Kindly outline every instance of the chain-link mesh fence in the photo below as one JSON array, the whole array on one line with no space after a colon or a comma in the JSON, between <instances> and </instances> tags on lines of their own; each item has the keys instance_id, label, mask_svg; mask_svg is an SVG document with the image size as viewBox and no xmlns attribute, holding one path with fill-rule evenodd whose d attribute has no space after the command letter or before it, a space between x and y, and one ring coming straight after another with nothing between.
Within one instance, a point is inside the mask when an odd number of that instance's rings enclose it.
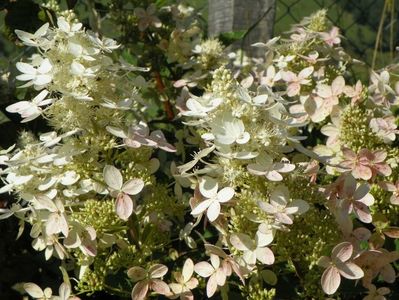
<instances>
[{"instance_id":1,"label":"chain-link mesh fence","mask_svg":"<svg viewBox=\"0 0 399 300\"><path fill-rule=\"evenodd\" d=\"M399 16L399 3L395 0L276 0L276 13L274 29L274 34L278 35L285 31L290 29L291 25L299 22L305 17L310 15L320 9L327 9L328 19L341 30L341 34L345 37L342 42L345 49L354 57L363 60L370 66L373 64L374 51L376 40L379 40L375 61L375 67L380 67L392 62L395 58L396 54L395 48L399 41L397 19Z\"/></svg>"}]
</instances>

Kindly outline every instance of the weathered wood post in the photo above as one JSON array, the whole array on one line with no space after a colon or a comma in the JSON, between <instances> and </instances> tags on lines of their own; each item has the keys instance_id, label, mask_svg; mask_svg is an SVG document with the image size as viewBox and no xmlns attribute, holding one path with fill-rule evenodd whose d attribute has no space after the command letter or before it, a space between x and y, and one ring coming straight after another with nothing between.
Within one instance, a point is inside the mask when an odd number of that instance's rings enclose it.
<instances>
[{"instance_id":1,"label":"weathered wood post","mask_svg":"<svg viewBox=\"0 0 399 300\"><path fill-rule=\"evenodd\" d=\"M272 37L275 14L275 0L208 0L208 33L210 37L214 37L221 33L242 30L246 30L255 24L256 25L245 38L243 44L243 49L251 56L258 57L265 51L249 46L257 41L265 42ZM233 49L241 48L241 42L233 44Z\"/></svg>"}]
</instances>

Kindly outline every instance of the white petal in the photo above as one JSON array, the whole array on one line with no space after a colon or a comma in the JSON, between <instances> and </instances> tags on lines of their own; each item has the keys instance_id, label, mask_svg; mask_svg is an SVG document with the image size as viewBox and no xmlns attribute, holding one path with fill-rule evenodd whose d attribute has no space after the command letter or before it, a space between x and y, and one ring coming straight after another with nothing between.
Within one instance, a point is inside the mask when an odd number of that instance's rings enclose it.
<instances>
[{"instance_id":1,"label":"white petal","mask_svg":"<svg viewBox=\"0 0 399 300\"><path fill-rule=\"evenodd\" d=\"M121 190L123 183L123 179L121 174L119 170L115 167L111 165L107 165L104 167L103 174L105 183L112 189L117 191Z\"/></svg>"},{"instance_id":2,"label":"white petal","mask_svg":"<svg viewBox=\"0 0 399 300\"><path fill-rule=\"evenodd\" d=\"M203 201L196 206L192 211L191 214L195 216L200 214L204 212L211 204L213 201L212 199L208 199L204 201Z\"/></svg>"},{"instance_id":3,"label":"white petal","mask_svg":"<svg viewBox=\"0 0 399 300\"><path fill-rule=\"evenodd\" d=\"M51 62L50 64L49 58L48 60L47 58L43 60L40 65L38 69L36 70L41 74L45 74L51 71L52 67Z\"/></svg>"},{"instance_id":4,"label":"white petal","mask_svg":"<svg viewBox=\"0 0 399 300\"><path fill-rule=\"evenodd\" d=\"M128 181L122 186L122 191L126 193L131 195L135 195L141 192L144 187L144 181L141 179L136 178Z\"/></svg>"},{"instance_id":5,"label":"white petal","mask_svg":"<svg viewBox=\"0 0 399 300\"><path fill-rule=\"evenodd\" d=\"M73 75L77 75L78 76L83 75L85 71L85 67L81 64L76 62L72 62L70 69L70 70Z\"/></svg>"},{"instance_id":6,"label":"white petal","mask_svg":"<svg viewBox=\"0 0 399 300\"><path fill-rule=\"evenodd\" d=\"M192 276L194 271L194 266L193 262L189 257L185 262L182 270L182 274L184 282L188 282Z\"/></svg>"},{"instance_id":7,"label":"white petal","mask_svg":"<svg viewBox=\"0 0 399 300\"><path fill-rule=\"evenodd\" d=\"M255 248L255 246L254 242L248 235L240 233L235 233L230 236L230 243L237 249L242 251L246 251L251 250Z\"/></svg>"},{"instance_id":8,"label":"white petal","mask_svg":"<svg viewBox=\"0 0 399 300\"><path fill-rule=\"evenodd\" d=\"M212 202L208 208L207 213L208 220L212 222L216 220L218 217L220 213L221 207L219 202L217 201L212 201Z\"/></svg>"},{"instance_id":9,"label":"white petal","mask_svg":"<svg viewBox=\"0 0 399 300\"><path fill-rule=\"evenodd\" d=\"M37 75L35 79L33 81L34 84L38 86L46 85L47 84L51 82L52 80L52 76L50 75Z\"/></svg>"},{"instance_id":10,"label":"white petal","mask_svg":"<svg viewBox=\"0 0 399 300\"><path fill-rule=\"evenodd\" d=\"M199 276L206 278L212 275L214 272L215 271L211 264L210 264L207 262L200 262L196 264L195 263L194 270Z\"/></svg>"},{"instance_id":11,"label":"white petal","mask_svg":"<svg viewBox=\"0 0 399 300\"><path fill-rule=\"evenodd\" d=\"M19 63L16 63L16 68L21 72L27 74L35 75L37 71L32 65L25 63L21 62L17 62Z\"/></svg>"},{"instance_id":12,"label":"white petal","mask_svg":"<svg viewBox=\"0 0 399 300\"><path fill-rule=\"evenodd\" d=\"M218 187L218 183L215 179L208 176L203 176L205 177L202 177L199 184L199 188L200 192L204 197L209 198L215 198L217 194Z\"/></svg>"},{"instance_id":13,"label":"white petal","mask_svg":"<svg viewBox=\"0 0 399 300\"><path fill-rule=\"evenodd\" d=\"M217 193L217 199L218 201L223 203L229 201L234 196L235 192L233 188L229 187L226 187L222 189Z\"/></svg>"},{"instance_id":14,"label":"white petal","mask_svg":"<svg viewBox=\"0 0 399 300\"><path fill-rule=\"evenodd\" d=\"M41 288L37 285L33 283L25 283L23 286L24 290L31 296L34 298L40 298L44 296L44 294Z\"/></svg>"},{"instance_id":15,"label":"white petal","mask_svg":"<svg viewBox=\"0 0 399 300\"><path fill-rule=\"evenodd\" d=\"M71 30L70 26L68 22L67 23L64 17L59 17L57 20L57 24L58 28L67 33Z\"/></svg>"}]
</instances>

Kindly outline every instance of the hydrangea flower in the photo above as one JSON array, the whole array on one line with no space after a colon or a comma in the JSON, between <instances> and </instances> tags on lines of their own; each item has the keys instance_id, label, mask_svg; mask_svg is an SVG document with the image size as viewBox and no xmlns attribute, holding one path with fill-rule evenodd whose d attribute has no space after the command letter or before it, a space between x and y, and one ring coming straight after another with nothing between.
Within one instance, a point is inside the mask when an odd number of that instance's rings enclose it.
<instances>
[{"instance_id":1,"label":"hydrangea flower","mask_svg":"<svg viewBox=\"0 0 399 300\"><path fill-rule=\"evenodd\" d=\"M23 119L21 123L29 122L35 119L41 115L43 110L41 107L51 104L55 100L51 99L45 99L49 93L47 90L42 90L39 94L32 99L32 101L20 101L9 106L5 109L11 113L19 113Z\"/></svg>"},{"instance_id":2,"label":"hydrangea flower","mask_svg":"<svg viewBox=\"0 0 399 300\"><path fill-rule=\"evenodd\" d=\"M156 15L156 8L155 4L151 4L144 10L143 8L139 7L135 8L134 13L139 19L138 27L140 31L145 31L148 27L152 26L156 28L160 28L162 25L161 21L159 19Z\"/></svg>"},{"instance_id":3,"label":"hydrangea flower","mask_svg":"<svg viewBox=\"0 0 399 300\"><path fill-rule=\"evenodd\" d=\"M359 279L363 277L365 272L361 269L358 265L351 261L351 258L353 254L353 247L351 243L347 242L342 242L333 248L331 254L331 258L324 256L319 259L318 264L326 269L323 273L321 280L321 284L324 292L329 295L334 294L337 290L341 282L341 276L342 276L348 279Z\"/></svg>"},{"instance_id":4,"label":"hydrangea flower","mask_svg":"<svg viewBox=\"0 0 399 300\"><path fill-rule=\"evenodd\" d=\"M27 63L19 62L16 64L17 69L23 74L17 76L16 79L23 81L29 81L21 87L28 87L34 85L38 89L42 88L49 84L52 80L52 76L51 71L53 67L49 59L47 58L43 58L37 67L31 65Z\"/></svg>"},{"instance_id":5,"label":"hydrangea flower","mask_svg":"<svg viewBox=\"0 0 399 300\"><path fill-rule=\"evenodd\" d=\"M160 279L168 272L168 268L164 265L160 264L155 264L147 270L141 267L137 266L131 267L127 272L128 277L132 279L133 282L137 282L133 288L131 295L132 300L142 300L146 299L147 294L150 289L157 293L162 295L169 296L171 292L169 286L165 282Z\"/></svg>"},{"instance_id":6,"label":"hydrangea flower","mask_svg":"<svg viewBox=\"0 0 399 300\"><path fill-rule=\"evenodd\" d=\"M390 203L395 205L399 205L399 180L397 180L395 184L388 182L382 182L378 184L385 190L393 193L391 197L390 198Z\"/></svg>"},{"instance_id":7,"label":"hydrangea flower","mask_svg":"<svg viewBox=\"0 0 399 300\"><path fill-rule=\"evenodd\" d=\"M287 173L292 171L295 169L295 165L285 161L277 162L273 162L272 157L266 154L260 154L256 159L256 163L248 164L247 168L250 173L256 175L261 176L265 176L268 180L273 181L283 181L283 176L279 173Z\"/></svg>"},{"instance_id":8,"label":"hydrangea flower","mask_svg":"<svg viewBox=\"0 0 399 300\"><path fill-rule=\"evenodd\" d=\"M245 127L242 120L234 117L231 113L227 112L223 114L211 124L212 128L212 134L214 138L216 143L223 145L230 145L234 143L241 144L245 144L249 141L250 137L249 133L245 131Z\"/></svg>"},{"instance_id":9,"label":"hydrangea flower","mask_svg":"<svg viewBox=\"0 0 399 300\"><path fill-rule=\"evenodd\" d=\"M254 240L249 236L245 234L241 233L233 233L230 237L230 243L238 250L243 251L243 258L246 263L251 266L255 265L257 260L264 264L269 265L273 264L275 259L273 252L267 246L272 242L273 238L273 234L264 234L257 232Z\"/></svg>"},{"instance_id":10,"label":"hydrangea flower","mask_svg":"<svg viewBox=\"0 0 399 300\"><path fill-rule=\"evenodd\" d=\"M304 69L300 71L297 75L291 71L286 71L282 72L282 79L287 82L288 85L287 90L287 96L292 97L293 97L299 94L301 89L301 85L306 85L310 83L310 79L308 77L313 73L314 69L312 66Z\"/></svg>"},{"instance_id":11,"label":"hydrangea flower","mask_svg":"<svg viewBox=\"0 0 399 300\"><path fill-rule=\"evenodd\" d=\"M342 152L345 158L339 165L344 168L349 169L354 177L366 180L373 178L378 174L384 176L389 176L392 171L388 164L384 163L387 156L387 154L385 151L379 150L372 152L367 149L361 149L358 154L347 148L343 148Z\"/></svg>"},{"instance_id":12,"label":"hydrangea flower","mask_svg":"<svg viewBox=\"0 0 399 300\"><path fill-rule=\"evenodd\" d=\"M110 165L104 166L103 176L104 180L111 192L111 196L117 198L116 203L116 212L119 217L124 220L127 220L132 213L134 209L134 205L133 201L129 195L135 195L141 192L144 187L144 183L142 179L135 178L123 183L122 175L118 169Z\"/></svg>"},{"instance_id":13,"label":"hydrangea flower","mask_svg":"<svg viewBox=\"0 0 399 300\"><path fill-rule=\"evenodd\" d=\"M353 211L359 220L365 223L371 223L372 217L368 207L374 203L374 197L369 193L370 187L366 184L357 185L355 178L350 175L345 178L344 186L341 195L342 200L343 198L342 209L342 213L347 215Z\"/></svg>"},{"instance_id":14,"label":"hydrangea flower","mask_svg":"<svg viewBox=\"0 0 399 300\"><path fill-rule=\"evenodd\" d=\"M334 26L328 33L324 32L320 33L321 37L328 46L332 47L336 44L340 44L341 40L339 36L339 28Z\"/></svg>"},{"instance_id":15,"label":"hydrangea flower","mask_svg":"<svg viewBox=\"0 0 399 300\"><path fill-rule=\"evenodd\" d=\"M175 296L168 296L172 299L180 298L182 300L193 300L194 298L193 294L192 294L191 290L196 288L199 284L196 278L192 277L194 270L194 263L189 257L185 262L181 273L179 272L174 273L174 277L177 282L175 283L170 283L169 286L174 295Z\"/></svg>"},{"instance_id":16,"label":"hydrangea flower","mask_svg":"<svg viewBox=\"0 0 399 300\"><path fill-rule=\"evenodd\" d=\"M387 116L389 117L381 118L372 118L370 121L370 127L375 134L379 137L382 138L385 143L392 143L396 138L396 134L398 134L399 130L397 130L397 126L395 123L395 117L391 116Z\"/></svg>"},{"instance_id":17,"label":"hydrangea flower","mask_svg":"<svg viewBox=\"0 0 399 300\"><path fill-rule=\"evenodd\" d=\"M278 222L289 225L293 224L293 214L303 214L310 208L307 202L303 200L297 199L290 202L290 198L289 191L287 187L283 185L276 188L272 193L270 197L270 203L262 201L258 201L258 207L265 212L274 216Z\"/></svg>"},{"instance_id":18,"label":"hydrangea flower","mask_svg":"<svg viewBox=\"0 0 399 300\"><path fill-rule=\"evenodd\" d=\"M210 254L211 264L207 262L201 262L197 263L194 267L195 272L200 276L208 279L206 287L207 297L209 298L213 296L216 291L218 286L224 286L226 279L228 275L225 268L220 263L220 258L214 254Z\"/></svg>"},{"instance_id":19,"label":"hydrangea flower","mask_svg":"<svg viewBox=\"0 0 399 300\"><path fill-rule=\"evenodd\" d=\"M215 221L218 217L220 213L221 209L221 204L229 201L233 198L234 194L234 190L230 187L225 187L218 191L219 184L216 180L210 177L206 176L200 180L199 186L199 190L200 194L206 198L202 201L192 210L191 214L195 216L200 214L206 211L206 215L211 222Z\"/></svg>"}]
</instances>

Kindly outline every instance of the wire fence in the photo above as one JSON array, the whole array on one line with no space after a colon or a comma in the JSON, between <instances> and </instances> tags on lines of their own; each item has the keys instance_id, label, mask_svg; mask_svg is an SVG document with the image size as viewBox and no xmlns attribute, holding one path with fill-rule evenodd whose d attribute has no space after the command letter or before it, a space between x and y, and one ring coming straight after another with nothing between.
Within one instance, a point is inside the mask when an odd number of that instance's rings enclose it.
<instances>
[{"instance_id":1,"label":"wire fence","mask_svg":"<svg viewBox=\"0 0 399 300\"><path fill-rule=\"evenodd\" d=\"M320 9L327 9L327 15L329 20L336 26L340 28L341 34L345 37L342 42L347 52L354 57L366 62L370 66L380 67L392 62L396 59L397 53L395 49L398 42L398 27L397 20L399 16L399 3L395 0L285 0L276 0L276 12L274 30L274 34L278 35L285 31L289 30L291 25L299 22L305 17L310 15ZM375 42L378 41L377 48Z\"/></svg>"}]
</instances>

